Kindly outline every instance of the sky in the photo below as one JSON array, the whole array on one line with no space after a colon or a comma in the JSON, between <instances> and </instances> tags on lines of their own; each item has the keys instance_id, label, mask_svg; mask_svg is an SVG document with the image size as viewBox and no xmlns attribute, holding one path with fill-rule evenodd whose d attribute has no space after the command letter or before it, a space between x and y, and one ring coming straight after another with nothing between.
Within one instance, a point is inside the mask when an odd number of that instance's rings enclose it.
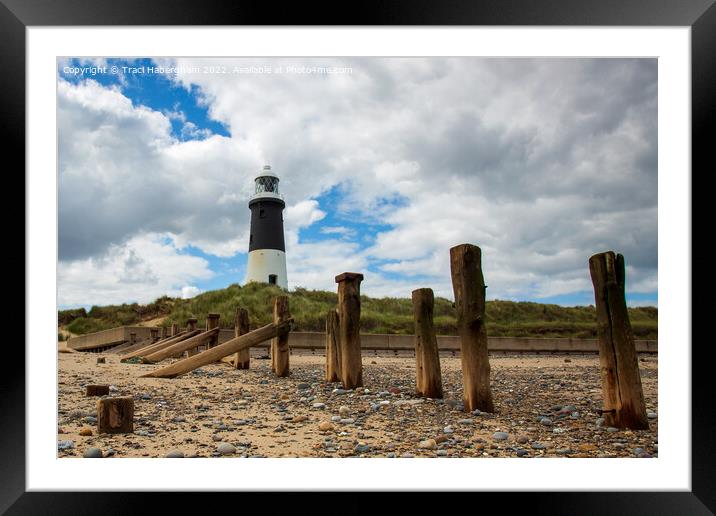
<instances>
[{"instance_id":1,"label":"sky","mask_svg":"<svg viewBox=\"0 0 716 516\"><path fill-rule=\"evenodd\" d=\"M57 109L58 135L58 300L60 308L149 301L165 295L187 298L245 280L249 236L249 201L257 174L265 163L278 175L286 206L284 216L289 291L298 287L336 291L335 276L346 271L364 273L363 295L408 297L415 288L431 287L437 296L453 299L448 249L463 242L480 246L488 299L546 302L569 306L595 304L587 263L590 255L610 249L625 255L627 301L630 306L657 305L657 60L649 59L466 58L183 58L127 59L79 58L58 60Z\"/></svg>"}]
</instances>

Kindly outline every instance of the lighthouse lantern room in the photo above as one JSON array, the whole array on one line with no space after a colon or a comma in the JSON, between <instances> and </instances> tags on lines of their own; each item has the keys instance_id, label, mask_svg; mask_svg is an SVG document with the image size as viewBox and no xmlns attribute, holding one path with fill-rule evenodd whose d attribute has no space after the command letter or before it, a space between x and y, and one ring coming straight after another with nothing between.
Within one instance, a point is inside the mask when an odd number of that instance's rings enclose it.
<instances>
[{"instance_id":1,"label":"lighthouse lantern room","mask_svg":"<svg viewBox=\"0 0 716 516\"><path fill-rule=\"evenodd\" d=\"M251 215L249 249L246 282L261 282L275 284L287 290L287 281L284 234L283 225L283 212L285 205L283 198L279 191L279 177L273 173L269 165L265 165L260 173L255 179L255 192L248 203Z\"/></svg>"}]
</instances>

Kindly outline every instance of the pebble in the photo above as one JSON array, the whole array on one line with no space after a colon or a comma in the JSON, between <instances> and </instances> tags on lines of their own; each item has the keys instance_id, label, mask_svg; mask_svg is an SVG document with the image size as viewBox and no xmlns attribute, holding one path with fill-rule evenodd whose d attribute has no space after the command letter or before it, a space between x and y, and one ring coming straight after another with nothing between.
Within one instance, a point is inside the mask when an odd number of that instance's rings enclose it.
<instances>
[{"instance_id":1,"label":"pebble","mask_svg":"<svg viewBox=\"0 0 716 516\"><path fill-rule=\"evenodd\" d=\"M84 436L91 436L93 433L91 428L87 427L84 427L80 430L79 435Z\"/></svg>"},{"instance_id":2,"label":"pebble","mask_svg":"<svg viewBox=\"0 0 716 516\"><path fill-rule=\"evenodd\" d=\"M521 435L516 438L516 442L520 444L525 444L529 441L528 437L524 436L525 435Z\"/></svg>"},{"instance_id":3,"label":"pebble","mask_svg":"<svg viewBox=\"0 0 716 516\"><path fill-rule=\"evenodd\" d=\"M332 393L335 394L342 395L347 394L352 392L351 390L347 390L338 388L334 389L333 389Z\"/></svg>"},{"instance_id":4,"label":"pebble","mask_svg":"<svg viewBox=\"0 0 716 516\"><path fill-rule=\"evenodd\" d=\"M533 449L538 450L546 449L546 445L543 444L538 442L534 442L531 446Z\"/></svg>"},{"instance_id":5,"label":"pebble","mask_svg":"<svg viewBox=\"0 0 716 516\"><path fill-rule=\"evenodd\" d=\"M515 452L517 456L521 457L524 456L528 455L530 453L526 450L522 449L517 449Z\"/></svg>"},{"instance_id":6,"label":"pebble","mask_svg":"<svg viewBox=\"0 0 716 516\"><path fill-rule=\"evenodd\" d=\"M339 407L339 414L342 416L346 416L350 413L350 409L347 406L343 405Z\"/></svg>"},{"instance_id":7,"label":"pebble","mask_svg":"<svg viewBox=\"0 0 716 516\"><path fill-rule=\"evenodd\" d=\"M173 450L171 451L164 456L167 458L184 458L184 453L179 450Z\"/></svg>"},{"instance_id":8,"label":"pebble","mask_svg":"<svg viewBox=\"0 0 716 516\"><path fill-rule=\"evenodd\" d=\"M435 449L437 448L437 444L435 440L436 439L427 439L420 442L418 447L422 449Z\"/></svg>"},{"instance_id":9,"label":"pebble","mask_svg":"<svg viewBox=\"0 0 716 516\"><path fill-rule=\"evenodd\" d=\"M187 419L183 416L175 416L177 417L173 418L173 422L178 423L187 421L185 420Z\"/></svg>"},{"instance_id":10,"label":"pebble","mask_svg":"<svg viewBox=\"0 0 716 516\"><path fill-rule=\"evenodd\" d=\"M612 427L608 427L606 430L611 433L618 432L619 430L618 428Z\"/></svg>"},{"instance_id":11,"label":"pebble","mask_svg":"<svg viewBox=\"0 0 716 516\"><path fill-rule=\"evenodd\" d=\"M109 386L109 391L112 392L117 392L119 390L116 386L112 385Z\"/></svg>"},{"instance_id":12,"label":"pebble","mask_svg":"<svg viewBox=\"0 0 716 516\"><path fill-rule=\"evenodd\" d=\"M355 421L355 419L351 418L343 418L345 419L340 419L340 423L343 424L353 424Z\"/></svg>"},{"instance_id":13,"label":"pebble","mask_svg":"<svg viewBox=\"0 0 716 516\"><path fill-rule=\"evenodd\" d=\"M474 423L475 422L471 419L461 419L456 422L459 424L465 424L470 425Z\"/></svg>"},{"instance_id":14,"label":"pebble","mask_svg":"<svg viewBox=\"0 0 716 516\"><path fill-rule=\"evenodd\" d=\"M103 458L103 455L101 449L95 447L91 447L86 450L83 455L84 458Z\"/></svg>"},{"instance_id":15,"label":"pebble","mask_svg":"<svg viewBox=\"0 0 716 516\"><path fill-rule=\"evenodd\" d=\"M443 449L441 449L437 451L437 455L440 456L447 456L448 453L447 450Z\"/></svg>"},{"instance_id":16,"label":"pebble","mask_svg":"<svg viewBox=\"0 0 716 516\"><path fill-rule=\"evenodd\" d=\"M597 427L601 427L604 425L605 421L606 420L602 417L601 417L597 419L595 423Z\"/></svg>"},{"instance_id":17,"label":"pebble","mask_svg":"<svg viewBox=\"0 0 716 516\"><path fill-rule=\"evenodd\" d=\"M476 409L472 411L472 415L479 416L481 413L482 412L478 409Z\"/></svg>"},{"instance_id":18,"label":"pebble","mask_svg":"<svg viewBox=\"0 0 716 516\"><path fill-rule=\"evenodd\" d=\"M236 452L236 448L232 445L229 443L222 443L217 446L216 450L219 454L224 455L230 455L235 453Z\"/></svg>"},{"instance_id":19,"label":"pebble","mask_svg":"<svg viewBox=\"0 0 716 516\"><path fill-rule=\"evenodd\" d=\"M506 432L499 432L499 431L494 433L492 437L494 440L501 441L506 440L509 438L509 434Z\"/></svg>"},{"instance_id":20,"label":"pebble","mask_svg":"<svg viewBox=\"0 0 716 516\"><path fill-rule=\"evenodd\" d=\"M312 404L313 408L320 409L324 409L326 405L324 404L326 403L317 402L317 403Z\"/></svg>"},{"instance_id":21,"label":"pebble","mask_svg":"<svg viewBox=\"0 0 716 516\"><path fill-rule=\"evenodd\" d=\"M326 432L327 431L333 431L335 428L333 424L329 422L321 422L318 427L320 431Z\"/></svg>"},{"instance_id":22,"label":"pebble","mask_svg":"<svg viewBox=\"0 0 716 516\"><path fill-rule=\"evenodd\" d=\"M304 422L308 420L308 417L304 415L299 415L294 417L293 417L291 421L295 423L297 423Z\"/></svg>"},{"instance_id":23,"label":"pebble","mask_svg":"<svg viewBox=\"0 0 716 516\"><path fill-rule=\"evenodd\" d=\"M657 413L649 411L647 413L647 418L649 419L653 419L657 418Z\"/></svg>"},{"instance_id":24,"label":"pebble","mask_svg":"<svg viewBox=\"0 0 716 516\"><path fill-rule=\"evenodd\" d=\"M550 419L546 417L542 417L539 422L543 425L546 426L550 426L553 424L551 419Z\"/></svg>"},{"instance_id":25,"label":"pebble","mask_svg":"<svg viewBox=\"0 0 716 516\"><path fill-rule=\"evenodd\" d=\"M396 457L395 453L391 452L386 455L387 458L394 458Z\"/></svg>"},{"instance_id":26,"label":"pebble","mask_svg":"<svg viewBox=\"0 0 716 516\"><path fill-rule=\"evenodd\" d=\"M300 383L297 385L297 389L300 390L305 390L310 389L310 384L306 383Z\"/></svg>"},{"instance_id":27,"label":"pebble","mask_svg":"<svg viewBox=\"0 0 716 516\"><path fill-rule=\"evenodd\" d=\"M447 434L451 434L455 432L454 431L452 427L448 426L447 426L443 428L443 433Z\"/></svg>"},{"instance_id":28,"label":"pebble","mask_svg":"<svg viewBox=\"0 0 716 516\"><path fill-rule=\"evenodd\" d=\"M74 449L74 442L70 440L66 440L62 441L58 441L58 450Z\"/></svg>"},{"instance_id":29,"label":"pebble","mask_svg":"<svg viewBox=\"0 0 716 516\"><path fill-rule=\"evenodd\" d=\"M409 453L405 453L400 456L403 458L413 458L414 456L413 454Z\"/></svg>"},{"instance_id":30,"label":"pebble","mask_svg":"<svg viewBox=\"0 0 716 516\"><path fill-rule=\"evenodd\" d=\"M335 422L339 422L342 419L341 416L337 415L331 417L331 421Z\"/></svg>"},{"instance_id":31,"label":"pebble","mask_svg":"<svg viewBox=\"0 0 716 516\"><path fill-rule=\"evenodd\" d=\"M355 446L354 451L357 453L366 453L370 451L371 449L372 448L368 445L364 444L359 444Z\"/></svg>"},{"instance_id":32,"label":"pebble","mask_svg":"<svg viewBox=\"0 0 716 516\"><path fill-rule=\"evenodd\" d=\"M212 436L212 440L216 442L222 441L222 436L221 436L218 434L213 434Z\"/></svg>"}]
</instances>

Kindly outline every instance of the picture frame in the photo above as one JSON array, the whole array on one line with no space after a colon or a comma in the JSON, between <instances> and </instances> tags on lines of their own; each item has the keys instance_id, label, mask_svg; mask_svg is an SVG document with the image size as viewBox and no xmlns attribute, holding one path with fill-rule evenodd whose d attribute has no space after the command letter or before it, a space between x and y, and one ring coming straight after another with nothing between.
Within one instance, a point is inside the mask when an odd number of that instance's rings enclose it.
<instances>
[{"instance_id":1,"label":"picture frame","mask_svg":"<svg viewBox=\"0 0 716 516\"><path fill-rule=\"evenodd\" d=\"M715 169L708 135L714 127L714 92L716 88L716 9L713 0L674 1L655 5L634 0L613 3L563 0L505 3L499 0L472 2L466 1L443 3L424 1L361 4L350 19L350 25L428 25L461 26L477 25L584 26L691 26L692 132L692 180ZM174 26L185 25L348 25L335 4L331 6L289 4L278 10L270 4L255 2L222 3L218 2L162 1L148 4L136 0L119 2L96 0L90 4L71 0L49 1L4 0L0 6L0 44L3 69L15 72L0 74L0 90L6 122L1 129L8 148L22 167L25 163L24 134L18 129L25 126L25 82L26 28L31 26L112 25ZM713 404L709 397L708 346L692 346L692 492L592 493L548 493L510 494L510 505L544 509L556 514L651 513L710 514L716 510L716 486L714 481ZM32 514L50 510L55 514L113 513L122 505L139 507L141 493L47 493L25 492L25 369L29 367L22 346L7 346L7 362L15 365L2 376L2 412L5 425L4 439L0 440L2 481L0 489L0 509L10 514ZM173 493L170 504L185 506L187 497ZM25 276L32 274L27 266L31 257L25 256ZM693 315L705 309L693 302Z\"/></svg>"}]
</instances>

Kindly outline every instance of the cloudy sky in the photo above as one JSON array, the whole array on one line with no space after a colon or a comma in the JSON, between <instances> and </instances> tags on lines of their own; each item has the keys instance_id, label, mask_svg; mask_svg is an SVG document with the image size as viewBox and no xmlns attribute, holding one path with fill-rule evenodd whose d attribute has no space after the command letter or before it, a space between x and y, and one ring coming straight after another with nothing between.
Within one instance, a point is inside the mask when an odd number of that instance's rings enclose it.
<instances>
[{"instance_id":1,"label":"cloudy sky","mask_svg":"<svg viewBox=\"0 0 716 516\"><path fill-rule=\"evenodd\" d=\"M255 175L267 162L279 176L287 206L285 216L289 288L335 289L334 276L347 270L364 273L363 294L408 297L414 288L432 287L437 295L452 298L448 248L464 242L481 246L488 298L572 304L594 304L587 264L590 255L607 249L624 253L627 265L627 295L630 305L657 305L657 61L653 59L330 58L194 59L74 59L58 61L59 231L58 295L60 307L150 301L164 294L187 297L244 280L249 238L249 202Z\"/></svg>"}]
</instances>

